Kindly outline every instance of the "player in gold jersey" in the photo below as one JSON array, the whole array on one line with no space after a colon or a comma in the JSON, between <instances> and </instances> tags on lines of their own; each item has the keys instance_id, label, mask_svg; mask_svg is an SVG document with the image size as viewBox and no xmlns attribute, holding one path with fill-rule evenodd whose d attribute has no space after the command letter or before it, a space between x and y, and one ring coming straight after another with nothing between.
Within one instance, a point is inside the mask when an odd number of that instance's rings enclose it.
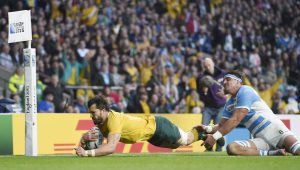
<instances>
[{"instance_id":1,"label":"player in gold jersey","mask_svg":"<svg viewBox=\"0 0 300 170\"><path fill-rule=\"evenodd\" d=\"M147 141L152 144L156 146L174 149L180 146L188 145L199 140L203 140L205 137L204 133L194 128L190 132L185 132L165 118L161 116L147 115L143 117L130 116L126 114L120 113L110 110L109 104L104 96L98 95L91 99L88 103L89 112L94 123L102 132L103 136L107 138L107 144L102 144L96 149L88 150L84 150L81 146L76 149L76 154L79 156L102 156L106 155L111 154L115 151L118 142L129 144L135 143L139 141ZM87 135L82 136L89 140L93 140L97 139L97 135L93 133L86 133Z\"/></svg>"}]
</instances>

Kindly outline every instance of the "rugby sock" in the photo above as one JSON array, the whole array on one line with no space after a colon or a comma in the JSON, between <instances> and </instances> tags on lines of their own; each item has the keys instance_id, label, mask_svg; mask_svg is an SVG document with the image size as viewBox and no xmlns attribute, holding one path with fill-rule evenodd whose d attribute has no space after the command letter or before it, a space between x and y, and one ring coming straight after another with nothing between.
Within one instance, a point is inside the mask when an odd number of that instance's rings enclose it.
<instances>
[{"instance_id":1,"label":"rugby sock","mask_svg":"<svg viewBox=\"0 0 300 170\"><path fill-rule=\"evenodd\" d=\"M194 142L198 141L199 140L203 140L207 137L206 136L204 132L198 132L194 127L194 130L193 128L191 132L193 133L194 138Z\"/></svg>"},{"instance_id":2,"label":"rugby sock","mask_svg":"<svg viewBox=\"0 0 300 170\"><path fill-rule=\"evenodd\" d=\"M259 150L260 157L261 156L268 156L268 151L266 150Z\"/></svg>"},{"instance_id":3,"label":"rugby sock","mask_svg":"<svg viewBox=\"0 0 300 170\"><path fill-rule=\"evenodd\" d=\"M285 156L286 154L285 150L283 149L280 149L276 150L269 150L268 153L269 156Z\"/></svg>"}]
</instances>

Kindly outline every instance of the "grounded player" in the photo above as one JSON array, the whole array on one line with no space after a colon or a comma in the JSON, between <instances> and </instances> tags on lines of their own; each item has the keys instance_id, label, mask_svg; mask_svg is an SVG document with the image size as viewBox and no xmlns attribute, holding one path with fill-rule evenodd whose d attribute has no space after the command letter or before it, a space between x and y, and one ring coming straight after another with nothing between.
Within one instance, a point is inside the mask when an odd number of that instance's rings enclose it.
<instances>
[{"instance_id":1,"label":"grounded player","mask_svg":"<svg viewBox=\"0 0 300 170\"><path fill-rule=\"evenodd\" d=\"M206 148L211 148L219 138L227 134L239 124L244 125L250 132L254 138L249 140L241 141L234 141L227 146L227 153L230 155L258 155L262 156L273 155L286 155L285 150L295 155L300 155L300 142L297 138L282 122L271 110L266 104L252 88L246 85L242 85L243 73L236 71L230 71L224 76L223 85L225 94L230 94L231 98L227 102L224 109L222 118L218 125L214 126L206 126L202 125L202 127L208 134L206 139L203 144L204 144Z\"/></svg>"},{"instance_id":2,"label":"grounded player","mask_svg":"<svg viewBox=\"0 0 300 170\"><path fill-rule=\"evenodd\" d=\"M111 154L114 152L119 141L123 143L135 143L138 141L147 141L156 146L162 147L169 148L173 149L183 145L188 145L194 142L199 140L203 140L205 136L203 132L199 133L194 127L190 132L185 132L173 124L167 119L163 117L159 116L154 116L150 115L142 117L137 117L124 114L116 112L110 110L108 101L106 100L104 96L99 95L88 101L88 107L93 121L96 126L98 126L103 135L103 136L107 138L107 144L102 144L96 149L88 150L84 150L81 146L76 149L76 154L79 156L101 156ZM92 132L90 133L88 132L83 135L84 140L94 140L99 136Z\"/></svg>"}]
</instances>

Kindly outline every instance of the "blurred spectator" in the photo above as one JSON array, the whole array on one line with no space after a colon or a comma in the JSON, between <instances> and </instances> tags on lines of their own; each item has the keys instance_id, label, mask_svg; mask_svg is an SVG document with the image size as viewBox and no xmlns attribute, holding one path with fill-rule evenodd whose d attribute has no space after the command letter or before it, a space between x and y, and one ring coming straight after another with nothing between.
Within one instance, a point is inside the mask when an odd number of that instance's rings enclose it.
<instances>
[{"instance_id":1,"label":"blurred spectator","mask_svg":"<svg viewBox=\"0 0 300 170\"><path fill-rule=\"evenodd\" d=\"M286 114L298 114L299 112L299 108L298 97L296 96L297 88L293 86L288 86L287 88L287 92L288 92L286 96L283 97L283 101L284 100L286 104L285 111Z\"/></svg>"},{"instance_id":2,"label":"blurred spectator","mask_svg":"<svg viewBox=\"0 0 300 170\"><path fill-rule=\"evenodd\" d=\"M5 113L13 113L14 111L12 106L15 104L15 101L11 99L7 98L5 98L2 96L0 96L0 114Z\"/></svg>"},{"instance_id":3,"label":"blurred spectator","mask_svg":"<svg viewBox=\"0 0 300 170\"><path fill-rule=\"evenodd\" d=\"M94 1L92 0L85 0L87 1L83 1L82 12L81 18L80 19L81 23L85 24L87 26L94 26L92 25L96 24L98 17L97 18L98 10L98 9Z\"/></svg>"},{"instance_id":4,"label":"blurred spectator","mask_svg":"<svg viewBox=\"0 0 300 170\"><path fill-rule=\"evenodd\" d=\"M195 87L195 76L200 77L199 73L204 70L202 64L201 57L210 56L215 62L215 66L224 70L235 69L242 69L248 74L250 81L259 83L261 78L265 80L264 86L269 86L278 81L281 74L287 76L283 83L300 87L299 79L300 74L298 70L300 61L299 19L298 15L300 10L298 1L293 0L279 1L271 1L207 0L185 1L179 0L133 1L116 1L102 0L72 1L66 0L40 1L36 3L29 1L10 0L1 2L0 19L0 63L1 67L10 69L23 62L22 57L24 43L16 43L10 46L7 43L7 36L6 30L8 22L8 11L32 9L32 30L33 36L32 47L37 49L37 71L43 83L50 84L50 75L57 74L63 84L74 84L78 85L81 79L88 79L88 85L102 86L130 84L134 90L136 86L142 85L146 86L149 98L154 93L160 98L164 93L156 91L161 84L165 86L162 91L167 94L167 103L171 105L174 112L181 110L187 94ZM174 70L169 73L164 73L165 66L169 66ZM66 52L68 61L64 63L61 57ZM130 99L126 108L130 108L135 101ZM123 92L126 100L134 96ZM77 64L85 64L84 68L78 69ZM68 54L76 56L73 60ZM269 95L265 100L272 100ZM175 85L179 94L176 94ZM299 97L299 91L295 95ZM198 78L196 85L200 82ZM75 94L70 100L75 98Z\"/></svg>"},{"instance_id":5,"label":"blurred spectator","mask_svg":"<svg viewBox=\"0 0 300 170\"><path fill-rule=\"evenodd\" d=\"M10 69L15 67L13 62L12 57L9 52L10 52L10 48L8 44L3 44L1 47L0 59L0 63L1 67L3 67L7 69Z\"/></svg>"},{"instance_id":6,"label":"blurred spectator","mask_svg":"<svg viewBox=\"0 0 300 170\"><path fill-rule=\"evenodd\" d=\"M189 113L193 113L193 110L196 108L201 111L202 106L203 108L203 104L200 100L200 98L197 92L197 91L192 89L190 93L190 94L187 95L186 100L186 112Z\"/></svg>"},{"instance_id":7,"label":"blurred spectator","mask_svg":"<svg viewBox=\"0 0 300 170\"><path fill-rule=\"evenodd\" d=\"M155 94L154 93L151 97L150 102L149 100L148 104L150 108L150 112L153 113L157 113L159 108L158 109L159 106L158 105L159 99L157 95Z\"/></svg>"},{"instance_id":8,"label":"blurred spectator","mask_svg":"<svg viewBox=\"0 0 300 170\"><path fill-rule=\"evenodd\" d=\"M37 112L40 113L54 113L55 111L55 107L53 101L54 97L53 94L49 93L48 92L45 96L44 100L42 100L42 101L38 103Z\"/></svg>"},{"instance_id":9,"label":"blurred spectator","mask_svg":"<svg viewBox=\"0 0 300 170\"><path fill-rule=\"evenodd\" d=\"M265 82L266 81L262 78L258 80L258 84L257 87L255 87L246 79L244 83L251 86L255 89L256 89L259 94L264 101L265 101L268 106L272 107L272 97L278 90L284 79L280 78L272 85L269 84Z\"/></svg>"},{"instance_id":10,"label":"blurred spectator","mask_svg":"<svg viewBox=\"0 0 300 170\"><path fill-rule=\"evenodd\" d=\"M15 74L12 75L9 80L9 84L8 86L11 94L16 94L20 95L23 90L25 81L24 76L24 68L20 66L16 68Z\"/></svg>"},{"instance_id":11,"label":"blurred spectator","mask_svg":"<svg viewBox=\"0 0 300 170\"><path fill-rule=\"evenodd\" d=\"M167 97L164 95L162 95L161 97L160 95L158 109L157 108L157 113L171 113L173 112L171 104L169 103Z\"/></svg>"},{"instance_id":12,"label":"blurred spectator","mask_svg":"<svg viewBox=\"0 0 300 170\"><path fill-rule=\"evenodd\" d=\"M117 92L116 91L112 91L110 87L111 86L104 86L103 91L103 95L110 98L110 100L114 100L112 101L117 104L118 103L120 102L120 98Z\"/></svg>"},{"instance_id":13,"label":"blurred spectator","mask_svg":"<svg viewBox=\"0 0 300 170\"><path fill-rule=\"evenodd\" d=\"M53 94L54 98L53 97L53 101L55 108L55 112L58 113L63 113L64 111L64 104L62 104L63 98L63 90L59 81L59 80L58 76L54 74L54 75L51 76L51 83L48 85L44 91L44 96L46 96L50 93L51 94Z\"/></svg>"},{"instance_id":14,"label":"blurred spectator","mask_svg":"<svg viewBox=\"0 0 300 170\"><path fill-rule=\"evenodd\" d=\"M87 66L87 62L85 59L82 64L76 60L76 56L73 51L69 51L67 54L63 54L63 62L65 66L65 68L64 73L62 79L62 83L70 85L79 85L80 83L79 78L79 74L81 70Z\"/></svg>"},{"instance_id":15,"label":"blurred spectator","mask_svg":"<svg viewBox=\"0 0 300 170\"><path fill-rule=\"evenodd\" d=\"M16 66L20 66L22 65L24 61L22 60L24 60L23 57L24 59L23 52L24 46L22 42L18 43L14 43L13 45L13 49L12 49L10 54L14 65Z\"/></svg>"},{"instance_id":16,"label":"blurred spectator","mask_svg":"<svg viewBox=\"0 0 300 170\"><path fill-rule=\"evenodd\" d=\"M223 91L221 84L223 80L224 74L225 76L225 71L215 67L215 64L211 58L205 58L203 62L204 71L203 75L200 76L198 80L198 94L200 95L200 99L203 101L204 105L203 115L202 120L202 124L207 125L209 125L212 120L214 124L218 124L222 117L222 114L223 108L226 102L226 98ZM220 145L217 145L216 151L221 151L222 149Z\"/></svg>"},{"instance_id":17,"label":"blurred spectator","mask_svg":"<svg viewBox=\"0 0 300 170\"><path fill-rule=\"evenodd\" d=\"M111 72L112 79L114 83L115 86L122 86L124 83L124 79L118 72L118 68L115 64L113 67L112 65L112 72L111 70L112 74Z\"/></svg>"},{"instance_id":18,"label":"blurred spectator","mask_svg":"<svg viewBox=\"0 0 300 170\"><path fill-rule=\"evenodd\" d=\"M84 96L77 96L77 100L74 105L75 108L78 108L80 113L88 113L88 111L87 107L85 103L86 102Z\"/></svg>"},{"instance_id":19,"label":"blurred spectator","mask_svg":"<svg viewBox=\"0 0 300 170\"><path fill-rule=\"evenodd\" d=\"M140 94L139 97L139 101L138 105L139 104L137 107L136 105L137 109L136 111L139 113L149 114L151 113L151 109L149 105L148 104L148 96L146 92L144 92Z\"/></svg>"},{"instance_id":20,"label":"blurred spectator","mask_svg":"<svg viewBox=\"0 0 300 170\"><path fill-rule=\"evenodd\" d=\"M42 102L43 97L43 93L46 87L46 85L40 80L39 79L39 75L40 74L36 73L36 82L37 80L36 88L36 92L37 102L38 104L41 100Z\"/></svg>"},{"instance_id":21,"label":"blurred spectator","mask_svg":"<svg viewBox=\"0 0 300 170\"><path fill-rule=\"evenodd\" d=\"M93 85L98 86L113 86L114 84L112 75L109 71L109 67L108 63L103 63L101 66L101 72L100 70L96 76L95 78L94 76L94 81Z\"/></svg>"},{"instance_id":22,"label":"blurred spectator","mask_svg":"<svg viewBox=\"0 0 300 170\"><path fill-rule=\"evenodd\" d=\"M22 106L22 101L21 97L17 94L13 94L9 97L15 101L15 105L14 103L12 106L14 113L23 113L24 109Z\"/></svg>"},{"instance_id":23,"label":"blurred spectator","mask_svg":"<svg viewBox=\"0 0 300 170\"><path fill-rule=\"evenodd\" d=\"M76 92L76 96L84 96L85 98L85 102L86 102L93 97L94 97L94 93L93 90L89 89L78 89ZM81 82L80 85L84 87L89 87L88 82L86 79L83 79L79 82Z\"/></svg>"},{"instance_id":24,"label":"blurred spectator","mask_svg":"<svg viewBox=\"0 0 300 170\"><path fill-rule=\"evenodd\" d=\"M272 97L272 108L271 108L274 113L277 114L286 114L285 110L286 106L286 104L284 100L282 100L282 95L280 91L277 91Z\"/></svg>"}]
</instances>

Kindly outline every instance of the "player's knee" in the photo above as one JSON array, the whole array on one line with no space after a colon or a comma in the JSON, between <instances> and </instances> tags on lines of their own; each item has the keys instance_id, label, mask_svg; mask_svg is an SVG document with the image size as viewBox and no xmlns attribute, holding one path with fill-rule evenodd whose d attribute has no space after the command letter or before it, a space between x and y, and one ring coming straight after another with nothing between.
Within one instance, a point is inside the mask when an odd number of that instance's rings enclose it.
<instances>
[{"instance_id":1,"label":"player's knee","mask_svg":"<svg viewBox=\"0 0 300 170\"><path fill-rule=\"evenodd\" d=\"M299 156L300 156L300 147L294 154L294 155Z\"/></svg>"},{"instance_id":2,"label":"player's knee","mask_svg":"<svg viewBox=\"0 0 300 170\"><path fill-rule=\"evenodd\" d=\"M290 149L290 152L294 154L295 155L300 156L300 141L298 141L292 145Z\"/></svg>"},{"instance_id":3,"label":"player's knee","mask_svg":"<svg viewBox=\"0 0 300 170\"><path fill-rule=\"evenodd\" d=\"M239 151L238 153L239 150L239 148L238 144L237 144L233 142L229 144L228 144L226 148L227 154L230 155L238 155Z\"/></svg>"}]
</instances>

